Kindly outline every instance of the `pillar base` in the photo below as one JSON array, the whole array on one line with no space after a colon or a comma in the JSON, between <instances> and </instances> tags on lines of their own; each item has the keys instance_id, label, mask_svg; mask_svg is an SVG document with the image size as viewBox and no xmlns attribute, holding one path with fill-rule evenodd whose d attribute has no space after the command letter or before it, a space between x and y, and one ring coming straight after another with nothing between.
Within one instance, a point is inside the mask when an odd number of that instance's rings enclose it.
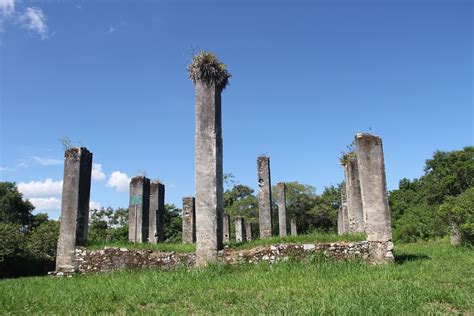
<instances>
[{"instance_id":1,"label":"pillar base","mask_svg":"<svg viewBox=\"0 0 474 316\"><path fill-rule=\"evenodd\" d=\"M393 241L369 241L369 261L374 264L383 264L390 263L394 262L393 247Z\"/></svg>"}]
</instances>

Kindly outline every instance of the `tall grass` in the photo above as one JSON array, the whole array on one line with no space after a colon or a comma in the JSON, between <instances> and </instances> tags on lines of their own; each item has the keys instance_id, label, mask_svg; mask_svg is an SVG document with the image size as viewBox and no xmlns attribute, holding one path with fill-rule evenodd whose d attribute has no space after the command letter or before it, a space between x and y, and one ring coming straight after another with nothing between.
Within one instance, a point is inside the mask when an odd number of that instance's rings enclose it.
<instances>
[{"instance_id":1,"label":"tall grass","mask_svg":"<svg viewBox=\"0 0 474 316\"><path fill-rule=\"evenodd\" d=\"M272 265L267 264L234 266L222 265L213 265L203 269L187 269L182 267L171 271L148 270L131 272L125 271L108 274L81 276L70 278L39 277L4 280L0 281L0 309L2 313L29 314L153 313L162 314L296 314L356 314L360 315L381 314L405 315L410 314L461 313L474 314L474 251L460 247L451 247L446 240L396 246L396 263L385 266L372 266L359 262L332 262L320 257L308 262L283 262Z\"/></svg>"}]
</instances>

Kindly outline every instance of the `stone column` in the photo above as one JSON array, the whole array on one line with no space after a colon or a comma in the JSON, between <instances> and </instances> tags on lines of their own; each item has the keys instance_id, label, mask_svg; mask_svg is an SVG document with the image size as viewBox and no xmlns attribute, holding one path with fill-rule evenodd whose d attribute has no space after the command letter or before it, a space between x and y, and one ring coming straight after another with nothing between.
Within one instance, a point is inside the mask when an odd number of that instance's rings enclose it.
<instances>
[{"instance_id":1,"label":"stone column","mask_svg":"<svg viewBox=\"0 0 474 316\"><path fill-rule=\"evenodd\" d=\"M337 220L337 231L338 235L340 235L344 234L343 229L342 207L340 208L339 209L337 215L338 215Z\"/></svg>"},{"instance_id":2,"label":"stone column","mask_svg":"<svg viewBox=\"0 0 474 316\"><path fill-rule=\"evenodd\" d=\"M348 226L348 233L364 233L365 229L361 194L360 188L359 173L357 163L357 159L355 153L350 153L346 155L346 161L343 166L345 171L345 186L347 206Z\"/></svg>"},{"instance_id":3,"label":"stone column","mask_svg":"<svg viewBox=\"0 0 474 316\"><path fill-rule=\"evenodd\" d=\"M217 251L222 248L223 234L222 235L223 197L223 153L221 119L221 91L215 85L198 81L195 83L196 95L196 122L195 175L196 197L196 264L199 266L209 261L217 259Z\"/></svg>"},{"instance_id":4,"label":"stone column","mask_svg":"<svg viewBox=\"0 0 474 316\"><path fill-rule=\"evenodd\" d=\"M195 204L195 197L186 197L183 198L182 221L182 242L190 244L196 242L196 227Z\"/></svg>"},{"instance_id":5,"label":"stone column","mask_svg":"<svg viewBox=\"0 0 474 316\"><path fill-rule=\"evenodd\" d=\"M252 241L253 226L252 222L248 221L247 221L245 225L246 237L247 242Z\"/></svg>"},{"instance_id":6,"label":"stone column","mask_svg":"<svg viewBox=\"0 0 474 316\"><path fill-rule=\"evenodd\" d=\"M346 184L344 182L341 188L341 210L340 208L342 223L341 221L342 227L342 234L350 233L349 232L349 221L347 203Z\"/></svg>"},{"instance_id":7,"label":"stone column","mask_svg":"<svg viewBox=\"0 0 474 316\"><path fill-rule=\"evenodd\" d=\"M132 178L130 184L130 192L129 215L129 242L142 243L148 241L149 216L150 200L150 180L143 176L137 176Z\"/></svg>"},{"instance_id":8,"label":"stone column","mask_svg":"<svg viewBox=\"0 0 474 316\"><path fill-rule=\"evenodd\" d=\"M151 181L150 188L150 198L149 221L149 237L148 239L150 243L164 242L165 238L164 233L164 214L165 192L165 186L158 181Z\"/></svg>"},{"instance_id":9,"label":"stone column","mask_svg":"<svg viewBox=\"0 0 474 316\"><path fill-rule=\"evenodd\" d=\"M282 237L287 236L287 230L286 209L286 188L285 183L281 182L277 184L278 194L278 204L279 226L279 236Z\"/></svg>"},{"instance_id":10,"label":"stone column","mask_svg":"<svg viewBox=\"0 0 474 316\"><path fill-rule=\"evenodd\" d=\"M91 180L92 164L92 153L82 146L81 148L70 148L65 151L63 185L62 194L60 224L60 230L57 248L56 267L56 271L61 271L74 272L75 246L86 245L88 230L89 208Z\"/></svg>"},{"instance_id":11,"label":"stone column","mask_svg":"<svg viewBox=\"0 0 474 316\"><path fill-rule=\"evenodd\" d=\"M246 236L245 225L245 221L244 217L240 216L237 216L235 220L236 241L238 243L242 243L246 241L247 240Z\"/></svg>"},{"instance_id":12,"label":"stone column","mask_svg":"<svg viewBox=\"0 0 474 316\"><path fill-rule=\"evenodd\" d=\"M356 150L364 217L365 219L365 229L368 237L369 245L369 252L371 259L375 262L388 262L394 259L392 252L393 248L391 222L391 216L388 201L382 141L380 137L365 133L358 133L355 138Z\"/></svg>"},{"instance_id":13,"label":"stone column","mask_svg":"<svg viewBox=\"0 0 474 316\"><path fill-rule=\"evenodd\" d=\"M258 173L259 195L259 225L260 239L268 238L272 236L272 212L271 187L270 164L270 158L268 157L262 156L257 158Z\"/></svg>"},{"instance_id":14,"label":"stone column","mask_svg":"<svg viewBox=\"0 0 474 316\"><path fill-rule=\"evenodd\" d=\"M225 243L229 243L230 241L230 218L229 214L225 213L224 212L223 219L223 242Z\"/></svg>"},{"instance_id":15,"label":"stone column","mask_svg":"<svg viewBox=\"0 0 474 316\"><path fill-rule=\"evenodd\" d=\"M296 218L292 218L290 223L291 229L291 235L293 236L297 236L297 229Z\"/></svg>"}]
</instances>

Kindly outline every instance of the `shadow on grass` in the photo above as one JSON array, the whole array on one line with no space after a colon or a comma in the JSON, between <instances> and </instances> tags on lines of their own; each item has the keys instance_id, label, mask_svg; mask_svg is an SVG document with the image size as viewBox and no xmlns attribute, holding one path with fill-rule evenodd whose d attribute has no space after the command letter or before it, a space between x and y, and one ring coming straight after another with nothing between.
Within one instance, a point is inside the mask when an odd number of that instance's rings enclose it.
<instances>
[{"instance_id":1,"label":"shadow on grass","mask_svg":"<svg viewBox=\"0 0 474 316\"><path fill-rule=\"evenodd\" d=\"M432 258L426 255L422 255L406 254L402 253L402 254L395 255L395 263L398 264L403 264L408 262L415 261L429 260Z\"/></svg>"}]
</instances>

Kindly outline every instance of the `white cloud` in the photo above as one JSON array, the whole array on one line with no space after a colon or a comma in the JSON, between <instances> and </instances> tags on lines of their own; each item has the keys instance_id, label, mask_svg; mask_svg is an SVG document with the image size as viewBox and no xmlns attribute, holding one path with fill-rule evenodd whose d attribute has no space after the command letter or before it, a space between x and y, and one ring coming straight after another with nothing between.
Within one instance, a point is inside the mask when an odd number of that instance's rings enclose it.
<instances>
[{"instance_id":1,"label":"white cloud","mask_svg":"<svg viewBox=\"0 0 474 316\"><path fill-rule=\"evenodd\" d=\"M63 160L58 159L46 158L35 156L33 156L33 160L37 163L43 166L59 165L63 164Z\"/></svg>"},{"instance_id":2,"label":"white cloud","mask_svg":"<svg viewBox=\"0 0 474 316\"><path fill-rule=\"evenodd\" d=\"M90 210L95 209L100 210L102 206L100 203L94 201L90 201L89 206L89 208Z\"/></svg>"},{"instance_id":3,"label":"white cloud","mask_svg":"<svg viewBox=\"0 0 474 316\"><path fill-rule=\"evenodd\" d=\"M107 32L110 33L112 33L116 31L116 28L114 26L110 26Z\"/></svg>"},{"instance_id":4,"label":"white cloud","mask_svg":"<svg viewBox=\"0 0 474 316\"><path fill-rule=\"evenodd\" d=\"M15 11L15 0L0 0L0 23L2 23L2 21L12 16Z\"/></svg>"},{"instance_id":5,"label":"white cloud","mask_svg":"<svg viewBox=\"0 0 474 316\"><path fill-rule=\"evenodd\" d=\"M98 181L100 181L106 178L106 176L104 172L102 170L102 166L103 165L94 163L92 169L92 179Z\"/></svg>"},{"instance_id":6,"label":"white cloud","mask_svg":"<svg viewBox=\"0 0 474 316\"><path fill-rule=\"evenodd\" d=\"M62 191L63 181L54 181L50 178L43 181L31 181L27 183L21 182L17 185L19 191L27 198L31 198L49 196L57 196L61 195Z\"/></svg>"},{"instance_id":7,"label":"white cloud","mask_svg":"<svg viewBox=\"0 0 474 316\"><path fill-rule=\"evenodd\" d=\"M30 198L29 200L35 207L35 211L45 211L60 210L61 206L61 200L57 198L53 197L49 197L51 198Z\"/></svg>"},{"instance_id":8,"label":"white cloud","mask_svg":"<svg viewBox=\"0 0 474 316\"><path fill-rule=\"evenodd\" d=\"M9 167L0 166L0 171L12 171L15 170Z\"/></svg>"},{"instance_id":9,"label":"white cloud","mask_svg":"<svg viewBox=\"0 0 474 316\"><path fill-rule=\"evenodd\" d=\"M48 36L48 28L46 22L46 18L41 8L35 7L28 7L23 14L19 17L19 21L21 25L29 30L33 31L39 34L42 39L46 39Z\"/></svg>"},{"instance_id":10,"label":"white cloud","mask_svg":"<svg viewBox=\"0 0 474 316\"><path fill-rule=\"evenodd\" d=\"M123 173L119 171L114 171L111 175L107 183L108 188L109 187L114 188L119 192L127 192L129 189L130 180L131 180L127 175L126 173Z\"/></svg>"}]
</instances>

